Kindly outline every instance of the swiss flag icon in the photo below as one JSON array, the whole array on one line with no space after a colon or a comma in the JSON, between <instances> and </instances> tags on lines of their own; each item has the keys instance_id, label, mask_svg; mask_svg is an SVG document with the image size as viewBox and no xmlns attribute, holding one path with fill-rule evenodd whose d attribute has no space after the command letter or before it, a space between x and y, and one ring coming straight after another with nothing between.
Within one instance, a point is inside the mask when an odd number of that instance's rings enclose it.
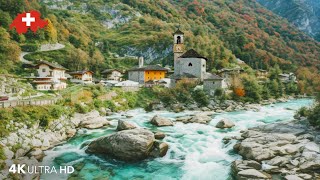
<instances>
[{"instance_id":1,"label":"swiss flag icon","mask_svg":"<svg viewBox=\"0 0 320 180\"><path fill-rule=\"evenodd\" d=\"M18 34L26 33L28 30L29 29L35 33L39 28L43 28L47 26L48 25L48 21L41 19L41 15L40 12L33 10L32 11L19 14L17 16L13 21L11 25L10 24L10 29L15 28Z\"/></svg>"}]
</instances>

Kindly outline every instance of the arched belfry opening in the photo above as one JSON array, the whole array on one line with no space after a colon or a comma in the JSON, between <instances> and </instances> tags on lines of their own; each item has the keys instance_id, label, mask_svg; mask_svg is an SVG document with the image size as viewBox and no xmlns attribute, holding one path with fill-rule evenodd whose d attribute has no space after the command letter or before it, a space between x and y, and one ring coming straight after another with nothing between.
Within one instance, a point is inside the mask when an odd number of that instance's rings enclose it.
<instances>
[{"instance_id":1,"label":"arched belfry opening","mask_svg":"<svg viewBox=\"0 0 320 180\"><path fill-rule=\"evenodd\" d=\"M190 68L192 65L191 61L188 65Z\"/></svg>"},{"instance_id":2,"label":"arched belfry opening","mask_svg":"<svg viewBox=\"0 0 320 180\"><path fill-rule=\"evenodd\" d=\"M177 36L177 44L181 44L181 36Z\"/></svg>"}]
</instances>

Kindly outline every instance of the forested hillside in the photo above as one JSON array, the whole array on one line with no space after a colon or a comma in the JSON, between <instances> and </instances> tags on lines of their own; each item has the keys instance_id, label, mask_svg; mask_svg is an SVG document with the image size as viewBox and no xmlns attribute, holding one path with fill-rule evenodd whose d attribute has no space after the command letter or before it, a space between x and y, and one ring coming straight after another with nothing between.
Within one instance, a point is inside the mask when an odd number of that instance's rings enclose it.
<instances>
[{"instance_id":1,"label":"forested hillside","mask_svg":"<svg viewBox=\"0 0 320 180\"><path fill-rule=\"evenodd\" d=\"M319 78L320 44L292 26L286 21L269 11L265 9L254 0L181 0L177 1L169 0L160 1L140 0L101 0L91 1L83 0L73 1L44 0L40 2L35 0L31 1L17 0L0 0L0 17L5 17L0 19L0 34L2 39L0 43L0 59L6 71L12 72L16 69L20 48L36 46L45 42L58 42L66 44L66 48L58 51L35 53L25 57L30 60L43 59L51 61L57 61L71 70L77 70L87 68L99 73L102 69L113 67L124 69L136 64L136 60L126 56L144 56L148 63L173 64L172 45L172 34L178 26L185 32L187 50L193 48L209 58L209 71L234 65L236 56L243 60L253 68L268 69L278 64L284 72L292 71L297 72L300 79L302 88L320 86ZM40 10L43 17L50 21L47 29L41 30L36 34L30 32L25 35L17 35L15 30L9 30L8 26L17 13L32 9Z\"/></svg>"}]
</instances>

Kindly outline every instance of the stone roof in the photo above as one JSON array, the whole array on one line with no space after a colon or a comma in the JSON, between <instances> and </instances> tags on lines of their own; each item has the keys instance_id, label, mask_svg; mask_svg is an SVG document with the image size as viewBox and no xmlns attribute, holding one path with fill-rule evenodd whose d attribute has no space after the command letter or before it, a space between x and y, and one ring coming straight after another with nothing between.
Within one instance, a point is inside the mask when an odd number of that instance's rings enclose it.
<instances>
[{"instance_id":1,"label":"stone roof","mask_svg":"<svg viewBox=\"0 0 320 180\"><path fill-rule=\"evenodd\" d=\"M57 69L59 69L68 70L66 68L55 62L52 63L47 61L42 60L34 67L38 67L42 64L45 64L49 66L50 67Z\"/></svg>"},{"instance_id":2,"label":"stone roof","mask_svg":"<svg viewBox=\"0 0 320 180\"><path fill-rule=\"evenodd\" d=\"M163 66L157 65L150 65L146 66L140 67L135 67L131 69L127 70L130 71L145 71L149 70L158 71L168 71L168 69L161 67Z\"/></svg>"},{"instance_id":3,"label":"stone roof","mask_svg":"<svg viewBox=\"0 0 320 180\"><path fill-rule=\"evenodd\" d=\"M218 70L219 73L224 72L240 71L245 71L240 67L236 67L232 68L225 68Z\"/></svg>"},{"instance_id":4,"label":"stone roof","mask_svg":"<svg viewBox=\"0 0 320 180\"><path fill-rule=\"evenodd\" d=\"M84 70L83 71L79 71L69 72L70 75L81 74L82 75L86 73L87 72L91 72L93 75L93 72L92 71Z\"/></svg>"},{"instance_id":5,"label":"stone roof","mask_svg":"<svg viewBox=\"0 0 320 180\"><path fill-rule=\"evenodd\" d=\"M195 75L187 73L182 73L184 74L180 74L176 75L174 74L169 77L172 79L178 79L189 78L193 79L194 78L199 78L195 76Z\"/></svg>"},{"instance_id":6,"label":"stone roof","mask_svg":"<svg viewBox=\"0 0 320 180\"><path fill-rule=\"evenodd\" d=\"M119 70L115 69L106 69L100 73L105 74L110 73L114 71L119 71L117 72L123 73Z\"/></svg>"},{"instance_id":7,"label":"stone roof","mask_svg":"<svg viewBox=\"0 0 320 180\"><path fill-rule=\"evenodd\" d=\"M193 49L191 49L186 52L181 56L178 58L202 58L206 60L209 60L207 58L201 55Z\"/></svg>"},{"instance_id":8,"label":"stone roof","mask_svg":"<svg viewBox=\"0 0 320 180\"><path fill-rule=\"evenodd\" d=\"M207 73L206 73L204 77L205 80L223 80L223 78L215 74Z\"/></svg>"},{"instance_id":9,"label":"stone roof","mask_svg":"<svg viewBox=\"0 0 320 180\"><path fill-rule=\"evenodd\" d=\"M183 34L181 35L185 34L178 28L173 34L174 35L179 34Z\"/></svg>"}]
</instances>

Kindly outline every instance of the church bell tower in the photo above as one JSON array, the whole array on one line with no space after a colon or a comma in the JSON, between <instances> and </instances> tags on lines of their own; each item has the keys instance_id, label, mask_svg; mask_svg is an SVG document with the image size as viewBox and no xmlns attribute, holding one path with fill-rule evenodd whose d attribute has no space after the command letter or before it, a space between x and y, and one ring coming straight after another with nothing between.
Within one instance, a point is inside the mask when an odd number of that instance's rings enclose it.
<instances>
[{"instance_id":1,"label":"church bell tower","mask_svg":"<svg viewBox=\"0 0 320 180\"><path fill-rule=\"evenodd\" d=\"M184 49L184 33L178 28L176 32L174 34L173 32L174 42L173 48L174 58L174 63L176 63L176 60L183 54L185 50Z\"/></svg>"}]
</instances>

